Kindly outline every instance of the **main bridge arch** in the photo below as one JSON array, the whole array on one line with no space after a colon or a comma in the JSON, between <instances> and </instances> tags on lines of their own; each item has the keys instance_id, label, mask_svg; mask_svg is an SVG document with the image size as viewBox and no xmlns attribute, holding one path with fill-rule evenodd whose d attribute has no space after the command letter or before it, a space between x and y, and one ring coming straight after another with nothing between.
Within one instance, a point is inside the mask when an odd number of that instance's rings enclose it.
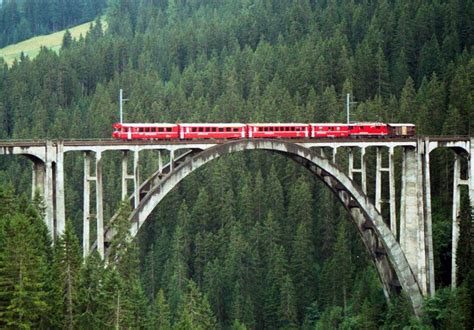
<instances>
[{"instance_id":1,"label":"main bridge arch","mask_svg":"<svg viewBox=\"0 0 474 330\"><path fill-rule=\"evenodd\" d=\"M352 180L333 163L309 149L292 142L272 140L240 140L218 145L205 150L190 152L186 160L176 167L160 180L158 184L154 185L140 201L138 205L131 213L130 220L132 224L130 231L134 238L146 220L158 204L180 181L205 164L224 155L245 150L265 150L283 155L295 161L305 167L325 184L335 195L347 210L358 229L364 244L368 250L379 274L385 294L388 297L395 286L400 286L409 298L415 314L420 316L423 300L422 293L403 251L396 239L371 201ZM110 241L114 235L113 230L107 230L105 240ZM105 254L109 254L106 249Z\"/></svg>"}]
</instances>

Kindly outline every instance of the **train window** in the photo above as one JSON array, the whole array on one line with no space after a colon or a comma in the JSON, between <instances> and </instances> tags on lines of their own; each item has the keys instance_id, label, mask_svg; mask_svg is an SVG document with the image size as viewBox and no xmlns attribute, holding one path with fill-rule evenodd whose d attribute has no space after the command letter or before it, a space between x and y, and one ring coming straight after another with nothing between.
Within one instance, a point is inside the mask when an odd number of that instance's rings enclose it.
<instances>
[{"instance_id":1,"label":"train window","mask_svg":"<svg viewBox=\"0 0 474 330\"><path fill-rule=\"evenodd\" d=\"M223 132L225 130L223 128L219 128L219 132Z\"/></svg>"}]
</instances>

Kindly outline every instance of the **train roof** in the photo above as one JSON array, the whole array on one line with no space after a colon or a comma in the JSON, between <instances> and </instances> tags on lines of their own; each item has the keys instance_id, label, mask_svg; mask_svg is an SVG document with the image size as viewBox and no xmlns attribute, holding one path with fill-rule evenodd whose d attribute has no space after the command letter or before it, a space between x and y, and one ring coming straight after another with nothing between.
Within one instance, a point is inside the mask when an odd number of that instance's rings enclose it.
<instances>
[{"instance_id":1,"label":"train roof","mask_svg":"<svg viewBox=\"0 0 474 330\"><path fill-rule=\"evenodd\" d=\"M283 127L292 126L306 126L309 124L305 123L250 123L247 125L252 126L258 126L265 127L278 126L278 127L285 126Z\"/></svg>"},{"instance_id":2,"label":"train roof","mask_svg":"<svg viewBox=\"0 0 474 330\"><path fill-rule=\"evenodd\" d=\"M389 123L388 125L392 126L393 127L402 127L404 126L415 127L415 125L410 123Z\"/></svg>"},{"instance_id":3,"label":"train roof","mask_svg":"<svg viewBox=\"0 0 474 330\"><path fill-rule=\"evenodd\" d=\"M366 126L370 125L377 126L382 126L387 125L387 123L379 122L352 122L348 125L353 125L351 126L358 125Z\"/></svg>"},{"instance_id":4,"label":"train roof","mask_svg":"<svg viewBox=\"0 0 474 330\"><path fill-rule=\"evenodd\" d=\"M310 123L310 125L317 126L349 126L349 124L345 123Z\"/></svg>"},{"instance_id":5,"label":"train roof","mask_svg":"<svg viewBox=\"0 0 474 330\"><path fill-rule=\"evenodd\" d=\"M247 124L239 123L181 123L180 126L191 127L243 127Z\"/></svg>"},{"instance_id":6,"label":"train roof","mask_svg":"<svg viewBox=\"0 0 474 330\"><path fill-rule=\"evenodd\" d=\"M125 123L119 124L121 123L117 123L114 125L121 125L124 127L176 127L177 125L178 124L164 123Z\"/></svg>"}]
</instances>

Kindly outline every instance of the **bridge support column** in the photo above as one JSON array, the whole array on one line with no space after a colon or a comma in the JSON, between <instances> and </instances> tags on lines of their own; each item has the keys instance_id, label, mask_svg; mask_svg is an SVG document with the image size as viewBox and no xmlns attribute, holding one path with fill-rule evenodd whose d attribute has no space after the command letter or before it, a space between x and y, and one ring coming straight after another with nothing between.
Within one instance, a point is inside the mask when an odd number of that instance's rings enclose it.
<instances>
[{"instance_id":1,"label":"bridge support column","mask_svg":"<svg viewBox=\"0 0 474 330\"><path fill-rule=\"evenodd\" d=\"M375 206L377 210L381 213L381 203L382 205L381 199L382 177L382 156L381 152L380 147L376 147L376 178L375 185L376 183L375 192Z\"/></svg>"},{"instance_id":2,"label":"bridge support column","mask_svg":"<svg viewBox=\"0 0 474 330\"><path fill-rule=\"evenodd\" d=\"M127 183L128 176L127 172L128 166L128 151L124 151L122 155L122 163L121 161L122 167L121 186L122 192L121 197L122 201L125 200L128 194L128 190Z\"/></svg>"},{"instance_id":3,"label":"bridge support column","mask_svg":"<svg viewBox=\"0 0 474 330\"><path fill-rule=\"evenodd\" d=\"M140 186L139 173L139 153L138 149L134 151L133 172L134 192L134 208L137 208L139 204L140 200L140 195L139 190Z\"/></svg>"},{"instance_id":4,"label":"bridge support column","mask_svg":"<svg viewBox=\"0 0 474 330\"><path fill-rule=\"evenodd\" d=\"M460 220L459 218L460 214L461 186L464 185L468 185L470 190L471 188L470 182L473 180L471 178L465 179L461 179L461 156L456 153L454 163L453 188L453 195L452 218L452 262L451 283L451 287L454 289L457 285L457 267L456 256L459 239L459 224ZM469 171L473 171L470 168ZM471 166L469 163L469 168Z\"/></svg>"},{"instance_id":5,"label":"bridge support column","mask_svg":"<svg viewBox=\"0 0 474 330\"><path fill-rule=\"evenodd\" d=\"M419 139L416 149L408 147L403 149L402 180L402 191L400 203L400 244L406 256L411 269L416 278L422 294L426 296L434 290L434 281L429 280L434 277L430 260L432 254L431 229L431 224L427 214L431 214L430 203L426 204L427 196L425 189L429 183L429 176L425 175L428 168L426 161L426 152L430 151L425 149L425 144L423 140Z\"/></svg>"},{"instance_id":6,"label":"bridge support column","mask_svg":"<svg viewBox=\"0 0 474 330\"><path fill-rule=\"evenodd\" d=\"M425 207L426 234L426 249L428 253L427 260L428 258L428 279L429 293L432 298L435 294L434 262L433 250L432 229L431 197L430 172L430 143L429 138L425 138L424 171L425 178L424 183Z\"/></svg>"},{"instance_id":7,"label":"bridge support column","mask_svg":"<svg viewBox=\"0 0 474 330\"><path fill-rule=\"evenodd\" d=\"M83 254L84 258L88 256L90 248L90 220L91 216L90 211L90 181L94 180L90 173L91 156L90 152L84 152L84 166L83 189Z\"/></svg>"},{"instance_id":8,"label":"bridge support column","mask_svg":"<svg viewBox=\"0 0 474 330\"><path fill-rule=\"evenodd\" d=\"M101 156L102 156L99 150L96 154L96 161L95 165L96 175L96 207L97 241L97 249L102 259L104 258L104 237L103 200L102 172L102 165Z\"/></svg>"},{"instance_id":9,"label":"bridge support column","mask_svg":"<svg viewBox=\"0 0 474 330\"><path fill-rule=\"evenodd\" d=\"M54 153L52 152L53 148L51 140L46 142L45 165L45 171L44 200L46 208L45 211L45 220L53 242L55 237L54 214L54 176L53 169Z\"/></svg>"},{"instance_id":10,"label":"bridge support column","mask_svg":"<svg viewBox=\"0 0 474 330\"><path fill-rule=\"evenodd\" d=\"M367 173L366 160L365 158L366 150L364 146L361 150L361 183L364 194L367 194Z\"/></svg>"},{"instance_id":11,"label":"bridge support column","mask_svg":"<svg viewBox=\"0 0 474 330\"><path fill-rule=\"evenodd\" d=\"M354 168L354 161L353 148L349 148L348 157L349 164L348 175L350 179L353 179L353 173L357 172L356 171Z\"/></svg>"},{"instance_id":12,"label":"bridge support column","mask_svg":"<svg viewBox=\"0 0 474 330\"><path fill-rule=\"evenodd\" d=\"M389 193L390 215L390 228L396 239L397 236L397 226L396 205L396 201L395 178L394 155L394 148L390 146L389 151L389 165L388 169L389 173Z\"/></svg>"},{"instance_id":13,"label":"bridge support column","mask_svg":"<svg viewBox=\"0 0 474 330\"><path fill-rule=\"evenodd\" d=\"M40 194L43 199L45 195L45 173L46 169L45 167L45 163L39 160L35 160L33 161L32 170L32 199L34 199L36 195L36 194Z\"/></svg>"},{"instance_id":14,"label":"bridge support column","mask_svg":"<svg viewBox=\"0 0 474 330\"><path fill-rule=\"evenodd\" d=\"M400 243L401 247L405 253L409 264L416 279L423 295L427 295L428 280L426 271L427 261L425 234L425 230L423 180L422 160L423 150L422 144L418 143L417 149L409 148L404 148L403 152L401 200L400 211Z\"/></svg>"},{"instance_id":15,"label":"bridge support column","mask_svg":"<svg viewBox=\"0 0 474 330\"><path fill-rule=\"evenodd\" d=\"M63 145L62 141L58 141L56 145L56 151L55 184L55 200L56 232L56 236L59 236L63 234L65 230L65 208L64 185L64 154Z\"/></svg>"},{"instance_id":16,"label":"bridge support column","mask_svg":"<svg viewBox=\"0 0 474 330\"><path fill-rule=\"evenodd\" d=\"M96 212L95 216L97 228L97 249L102 259L104 256L104 235L103 212L103 192L102 181L101 158L101 152L97 151L95 154L95 176L91 175L90 171L91 169L91 162L93 158L91 152L85 152L84 157L84 181L83 222L83 255L86 256L89 254L90 246L90 219L94 217L94 215L90 213L90 182L95 180L96 196Z\"/></svg>"}]
</instances>

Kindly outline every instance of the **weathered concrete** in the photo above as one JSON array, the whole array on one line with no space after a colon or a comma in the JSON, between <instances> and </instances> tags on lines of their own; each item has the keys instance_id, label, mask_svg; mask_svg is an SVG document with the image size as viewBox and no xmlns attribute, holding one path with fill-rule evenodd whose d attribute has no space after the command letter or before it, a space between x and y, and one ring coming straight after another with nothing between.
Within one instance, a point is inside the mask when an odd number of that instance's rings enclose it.
<instances>
[{"instance_id":1,"label":"weathered concrete","mask_svg":"<svg viewBox=\"0 0 474 330\"><path fill-rule=\"evenodd\" d=\"M139 165L139 151L135 149L134 154L133 171L134 195L135 195L134 202L134 208L138 207L139 199L139 188L140 184Z\"/></svg>"},{"instance_id":2,"label":"weathered concrete","mask_svg":"<svg viewBox=\"0 0 474 330\"><path fill-rule=\"evenodd\" d=\"M390 146L389 151L389 165L388 169L389 173L389 193L390 215L390 228L394 236L397 237L397 226L396 203L396 198L395 181L395 177L394 154L394 148Z\"/></svg>"},{"instance_id":3,"label":"weathered concrete","mask_svg":"<svg viewBox=\"0 0 474 330\"><path fill-rule=\"evenodd\" d=\"M95 172L96 178L95 176L96 186L96 219L97 231L96 229L97 235L97 250L102 259L104 257L105 250L104 245L104 229L103 206L103 196L102 173L102 162L101 157L102 155L100 151L95 154Z\"/></svg>"},{"instance_id":4,"label":"weathered concrete","mask_svg":"<svg viewBox=\"0 0 474 330\"><path fill-rule=\"evenodd\" d=\"M424 169L424 174L425 178L424 182L425 208L425 212L426 232L425 239L426 241L425 248L427 252L428 270L428 288L430 296L434 297L435 293L434 260L433 250L432 229L431 197L430 172L430 163L429 142L429 138L425 138Z\"/></svg>"},{"instance_id":5,"label":"weathered concrete","mask_svg":"<svg viewBox=\"0 0 474 330\"><path fill-rule=\"evenodd\" d=\"M124 200L127 198L128 194L128 189L127 180L131 178L128 174L128 151L123 151L122 156L122 163L121 161L122 166L121 185L121 191L122 191L121 195L121 199Z\"/></svg>"},{"instance_id":6,"label":"weathered concrete","mask_svg":"<svg viewBox=\"0 0 474 330\"><path fill-rule=\"evenodd\" d=\"M45 173L46 171L44 162L38 159L34 159L33 161L32 170L32 199L34 199L36 193L38 193L43 197L45 194Z\"/></svg>"},{"instance_id":7,"label":"weathered concrete","mask_svg":"<svg viewBox=\"0 0 474 330\"><path fill-rule=\"evenodd\" d=\"M59 140L56 145L55 176L55 215L56 225L55 223L56 231L56 236L59 236L63 234L65 230L65 207L64 184L64 158L63 143Z\"/></svg>"},{"instance_id":8,"label":"weathered concrete","mask_svg":"<svg viewBox=\"0 0 474 330\"><path fill-rule=\"evenodd\" d=\"M380 147L376 147L376 175L375 186L376 184L375 191L375 205L376 209L380 212L382 212L381 194L382 180L382 156L381 152Z\"/></svg>"},{"instance_id":9,"label":"weathered concrete","mask_svg":"<svg viewBox=\"0 0 474 330\"><path fill-rule=\"evenodd\" d=\"M45 185L44 194L45 208L45 218L46 224L51 235L52 240L54 241L55 235L54 207L54 186L53 169L53 165L55 153L53 153L52 142L48 140L46 144L45 161L45 169L46 167L45 176Z\"/></svg>"},{"instance_id":10,"label":"weathered concrete","mask_svg":"<svg viewBox=\"0 0 474 330\"><path fill-rule=\"evenodd\" d=\"M83 256L85 257L89 254L90 244L90 216L91 218L90 209L90 185L91 177L90 173L91 163L91 157L90 152L84 152L84 165L83 188Z\"/></svg>"},{"instance_id":11,"label":"weathered concrete","mask_svg":"<svg viewBox=\"0 0 474 330\"><path fill-rule=\"evenodd\" d=\"M454 157L453 191L452 219L452 253L451 264L451 287L456 289L457 283L457 251L460 233L459 231L460 217L459 219L460 213L461 187L463 185L468 185L468 181L462 180L461 175L461 156L456 153Z\"/></svg>"},{"instance_id":12,"label":"weathered concrete","mask_svg":"<svg viewBox=\"0 0 474 330\"><path fill-rule=\"evenodd\" d=\"M423 275L423 270L426 266L425 259L425 245L419 243L424 234L424 223L423 214L420 214L418 192L423 188L419 186L419 177L421 174L419 171L419 165L417 160L418 154L417 150L410 148L404 148L403 153L402 176L402 189L400 211L400 244L412 269L414 274L416 274L418 282L423 293L426 293L426 276Z\"/></svg>"}]
</instances>

